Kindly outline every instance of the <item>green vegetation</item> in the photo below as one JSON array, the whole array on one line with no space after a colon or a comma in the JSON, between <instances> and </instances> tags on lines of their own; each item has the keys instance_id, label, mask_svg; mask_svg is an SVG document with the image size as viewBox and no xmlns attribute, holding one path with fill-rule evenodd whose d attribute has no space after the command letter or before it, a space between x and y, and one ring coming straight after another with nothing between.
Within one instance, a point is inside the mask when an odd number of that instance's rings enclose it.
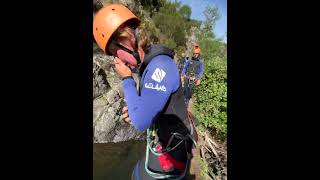
<instances>
[{"instance_id":1,"label":"green vegetation","mask_svg":"<svg viewBox=\"0 0 320 180\"><path fill-rule=\"evenodd\" d=\"M220 40L215 38L214 33L211 31L216 21L219 17L218 13L218 9L215 7L208 7L205 12L206 17L206 21L203 22L202 27L197 34L202 52L201 56L204 58L204 72L202 80L200 85L195 91L194 95L196 102L194 105L195 113L196 117L202 122L204 126L210 129L214 129L218 134L222 140L225 140L227 133L227 59L226 44Z\"/></svg>"}]
</instances>

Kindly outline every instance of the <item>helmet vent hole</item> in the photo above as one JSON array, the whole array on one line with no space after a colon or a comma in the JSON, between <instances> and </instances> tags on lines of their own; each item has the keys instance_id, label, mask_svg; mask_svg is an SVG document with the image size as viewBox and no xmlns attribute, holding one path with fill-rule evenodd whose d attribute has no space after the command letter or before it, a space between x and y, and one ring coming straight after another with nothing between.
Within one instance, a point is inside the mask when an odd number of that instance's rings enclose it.
<instances>
[{"instance_id":1,"label":"helmet vent hole","mask_svg":"<svg viewBox=\"0 0 320 180\"><path fill-rule=\"evenodd\" d=\"M113 11L116 9L112 8Z\"/></svg>"},{"instance_id":2,"label":"helmet vent hole","mask_svg":"<svg viewBox=\"0 0 320 180\"><path fill-rule=\"evenodd\" d=\"M104 38L104 34L102 34L103 39Z\"/></svg>"},{"instance_id":3,"label":"helmet vent hole","mask_svg":"<svg viewBox=\"0 0 320 180\"><path fill-rule=\"evenodd\" d=\"M96 31L98 31L98 28L96 28Z\"/></svg>"}]
</instances>

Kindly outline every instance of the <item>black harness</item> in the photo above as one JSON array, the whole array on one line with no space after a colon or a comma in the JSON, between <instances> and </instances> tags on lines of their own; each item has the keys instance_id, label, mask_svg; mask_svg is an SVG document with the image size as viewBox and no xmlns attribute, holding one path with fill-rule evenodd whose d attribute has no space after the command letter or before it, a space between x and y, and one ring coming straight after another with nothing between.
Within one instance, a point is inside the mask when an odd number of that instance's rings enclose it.
<instances>
[{"instance_id":1,"label":"black harness","mask_svg":"<svg viewBox=\"0 0 320 180\"><path fill-rule=\"evenodd\" d=\"M148 129L147 142L148 143L146 152L148 159L145 160L145 166L144 168L147 173L154 178L162 176L163 177L169 177L173 179L178 179L184 176L192 156L191 150L195 148L195 144L197 140L197 134L195 130L194 125L188 114L187 108L184 102L184 96L182 87L180 81L180 86L176 92L172 93L162 112L157 117L151 128ZM147 66L157 55L166 55L173 58L174 52L170 49L162 45L152 45L148 51L143 62L140 67L139 72L140 80L139 95L143 86L143 82L141 82L141 77ZM178 169L164 170L162 167L157 154L162 155L167 153L174 159L180 162L185 162L185 168L184 173L177 170ZM156 152L155 147L160 144L163 148L161 152Z\"/></svg>"}]
</instances>

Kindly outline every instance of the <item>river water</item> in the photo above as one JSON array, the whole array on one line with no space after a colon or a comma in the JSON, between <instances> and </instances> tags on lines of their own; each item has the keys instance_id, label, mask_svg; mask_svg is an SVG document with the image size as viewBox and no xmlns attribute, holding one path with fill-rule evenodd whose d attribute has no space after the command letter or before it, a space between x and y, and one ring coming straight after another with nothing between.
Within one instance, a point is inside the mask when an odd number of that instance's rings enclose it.
<instances>
[{"instance_id":1,"label":"river water","mask_svg":"<svg viewBox=\"0 0 320 180\"><path fill-rule=\"evenodd\" d=\"M127 142L113 143L97 144L93 144L93 180L130 180L132 171L137 161L145 155L146 143L145 141L125 141Z\"/></svg>"}]
</instances>

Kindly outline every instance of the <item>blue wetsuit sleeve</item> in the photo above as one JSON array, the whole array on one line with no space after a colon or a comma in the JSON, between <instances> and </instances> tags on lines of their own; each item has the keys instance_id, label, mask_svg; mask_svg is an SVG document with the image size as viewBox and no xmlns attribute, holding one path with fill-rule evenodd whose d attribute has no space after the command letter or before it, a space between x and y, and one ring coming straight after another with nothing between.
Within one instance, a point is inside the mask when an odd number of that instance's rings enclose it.
<instances>
[{"instance_id":1,"label":"blue wetsuit sleeve","mask_svg":"<svg viewBox=\"0 0 320 180\"><path fill-rule=\"evenodd\" d=\"M136 88L133 79L126 79L122 81L125 97L126 102L128 107L128 113L132 123L137 130L143 131L150 127L152 123L157 117L158 114L162 111L168 100L171 94L177 90L180 84L179 77L179 73L177 67L172 59L167 56L162 55L156 57L146 68L142 77L141 82L143 86L141 90L141 95L139 96Z\"/></svg>"},{"instance_id":2,"label":"blue wetsuit sleeve","mask_svg":"<svg viewBox=\"0 0 320 180\"><path fill-rule=\"evenodd\" d=\"M188 66L188 61L186 60L183 67L181 74L182 76L185 75L187 64Z\"/></svg>"},{"instance_id":3,"label":"blue wetsuit sleeve","mask_svg":"<svg viewBox=\"0 0 320 180\"><path fill-rule=\"evenodd\" d=\"M202 79L203 73L203 63L200 62L200 66L199 69L200 67L199 75L199 79Z\"/></svg>"}]
</instances>

